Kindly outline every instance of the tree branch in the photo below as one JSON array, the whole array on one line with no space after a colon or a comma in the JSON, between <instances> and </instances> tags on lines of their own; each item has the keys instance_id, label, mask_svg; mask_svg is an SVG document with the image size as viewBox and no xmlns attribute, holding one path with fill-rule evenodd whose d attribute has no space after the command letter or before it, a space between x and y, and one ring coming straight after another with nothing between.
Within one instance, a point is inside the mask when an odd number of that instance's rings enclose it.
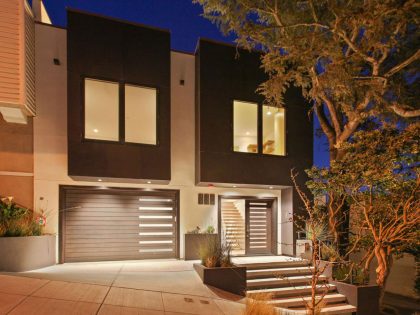
<instances>
[{"instance_id":1,"label":"tree branch","mask_svg":"<svg viewBox=\"0 0 420 315\"><path fill-rule=\"evenodd\" d=\"M420 49L418 49L413 55L404 61L390 69L384 76L386 77L390 77L391 76L399 71L412 63L420 58Z\"/></svg>"},{"instance_id":2,"label":"tree branch","mask_svg":"<svg viewBox=\"0 0 420 315\"><path fill-rule=\"evenodd\" d=\"M393 103L391 106L391 109L398 115L402 117L407 118L419 117L420 115L420 109L408 109L408 107L402 106L397 103Z\"/></svg>"}]
</instances>

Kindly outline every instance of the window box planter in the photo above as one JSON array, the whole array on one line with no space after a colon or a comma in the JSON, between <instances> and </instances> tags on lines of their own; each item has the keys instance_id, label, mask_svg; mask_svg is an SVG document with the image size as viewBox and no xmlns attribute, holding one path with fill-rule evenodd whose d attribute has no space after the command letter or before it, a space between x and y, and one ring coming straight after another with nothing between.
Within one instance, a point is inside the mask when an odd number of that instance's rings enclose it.
<instances>
[{"instance_id":1,"label":"window box planter","mask_svg":"<svg viewBox=\"0 0 420 315\"><path fill-rule=\"evenodd\" d=\"M195 260L200 259L199 254L199 249L201 245L205 245L206 241L210 238L214 238L216 241L218 237L218 234L212 234L186 233L185 236L185 243L184 241L185 247L185 260Z\"/></svg>"},{"instance_id":2,"label":"window box planter","mask_svg":"<svg viewBox=\"0 0 420 315\"><path fill-rule=\"evenodd\" d=\"M380 288L376 285L355 285L339 281L330 281L337 287L337 291L347 297L348 303L356 307L357 309L357 315L365 315L380 314L379 300L380 298Z\"/></svg>"},{"instance_id":3,"label":"window box planter","mask_svg":"<svg viewBox=\"0 0 420 315\"><path fill-rule=\"evenodd\" d=\"M202 280L204 284L208 285L239 295L244 296L246 291L246 267L240 267L236 266L228 267L224 267L208 268L199 263L194 264L194 268Z\"/></svg>"},{"instance_id":4,"label":"window box planter","mask_svg":"<svg viewBox=\"0 0 420 315\"><path fill-rule=\"evenodd\" d=\"M18 272L32 270L53 265L56 263L56 235L43 235L41 236L6 237L0 237L0 271Z\"/></svg>"}]
</instances>

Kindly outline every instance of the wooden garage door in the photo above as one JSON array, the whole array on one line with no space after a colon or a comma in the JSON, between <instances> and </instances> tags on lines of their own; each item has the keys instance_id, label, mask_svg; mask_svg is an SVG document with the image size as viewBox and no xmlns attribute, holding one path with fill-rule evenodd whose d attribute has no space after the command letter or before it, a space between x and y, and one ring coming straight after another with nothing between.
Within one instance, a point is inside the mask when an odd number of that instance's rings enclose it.
<instances>
[{"instance_id":1,"label":"wooden garage door","mask_svg":"<svg viewBox=\"0 0 420 315\"><path fill-rule=\"evenodd\" d=\"M69 262L115 260L129 260L159 258L178 258L178 230L177 226L178 200L178 191L147 191L131 189L104 189L87 187L62 186L60 197L61 210L60 215L60 261Z\"/></svg>"}]
</instances>

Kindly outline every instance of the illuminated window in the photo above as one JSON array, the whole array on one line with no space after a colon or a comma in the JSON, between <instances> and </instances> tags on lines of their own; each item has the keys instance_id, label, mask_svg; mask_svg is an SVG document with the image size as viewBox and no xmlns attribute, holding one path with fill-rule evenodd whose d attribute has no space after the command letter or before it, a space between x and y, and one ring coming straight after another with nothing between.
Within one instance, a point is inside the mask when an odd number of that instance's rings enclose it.
<instances>
[{"instance_id":1,"label":"illuminated window","mask_svg":"<svg viewBox=\"0 0 420 315\"><path fill-rule=\"evenodd\" d=\"M157 93L156 89L127 85L125 87L125 142L148 144L156 144L156 107Z\"/></svg>"},{"instance_id":2,"label":"illuminated window","mask_svg":"<svg viewBox=\"0 0 420 315\"><path fill-rule=\"evenodd\" d=\"M241 152L258 153L258 104L254 103L245 102L239 101L234 101L233 106L234 117L233 118L233 123L234 151Z\"/></svg>"},{"instance_id":3,"label":"illuminated window","mask_svg":"<svg viewBox=\"0 0 420 315\"><path fill-rule=\"evenodd\" d=\"M85 81L84 95L85 139L112 141L118 141L141 144L146 144L157 145L157 89L130 85L123 85L123 83L112 82L86 78ZM124 88L121 91L125 103L120 105L120 86ZM125 117L120 120L120 112L120 107L124 107ZM125 135L120 135L120 121Z\"/></svg>"},{"instance_id":4,"label":"illuminated window","mask_svg":"<svg viewBox=\"0 0 420 315\"><path fill-rule=\"evenodd\" d=\"M119 141L119 83L89 79L85 79L85 110L84 114L85 120L85 138L90 139L114 141Z\"/></svg>"},{"instance_id":5,"label":"illuminated window","mask_svg":"<svg viewBox=\"0 0 420 315\"><path fill-rule=\"evenodd\" d=\"M284 108L280 108L265 106L263 106L263 129L262 148L264 154L279 155L285 155L285 112Z\"/></svg>"}]
</instances>

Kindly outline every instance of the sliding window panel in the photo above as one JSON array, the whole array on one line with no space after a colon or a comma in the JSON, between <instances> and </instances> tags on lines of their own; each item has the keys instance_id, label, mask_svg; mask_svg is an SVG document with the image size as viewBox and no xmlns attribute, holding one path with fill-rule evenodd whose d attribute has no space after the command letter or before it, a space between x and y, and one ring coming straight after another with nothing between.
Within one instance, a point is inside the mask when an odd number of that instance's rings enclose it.
<instances>
[{"instance_id":1,"label":"sliding window panel","mask_svg":"<svg viewBox=\"0 0 420 315\"><path fill-rule=\"evenodd\" d=\"M258 104L254 103L239 101L235 100L233 103L233 133L234 151L239 152L258 153Z\"/></svg>"},{"instance_id":2,"label":"sliding window panel","mask_svg":"<svg viewBox=\"0 0 420 315\"><path fill-rule=\"evenodd\" d=\"M88 139L112 141L119 141L119 83L85 78L84 95L85 97L84 101L85 133L85 138Z\"/></svg>"},{"instance_id":3,"label":"sliding window panel","mask_svg":"<svg viewBox=\"0 0 420 315\"><path fill-rule=\"evenodd\" d=\"M153 88L144 87L129 85L125 85L125 142L154 145L157 145L157 90Z\"/></svg>"},{"instance_id":4,"label":"sliding window panel","mask_svg":"<svg viewBox=\"0 0 420 315\"><path fill-rule=\"evenodd\" d=\"M285 125L285 108L280 108L267 106L263 106L263 142L262 146L264 155L265 154L284 156L285 154L285 136L286 132Z\"/></svg>"}]
</instances>

